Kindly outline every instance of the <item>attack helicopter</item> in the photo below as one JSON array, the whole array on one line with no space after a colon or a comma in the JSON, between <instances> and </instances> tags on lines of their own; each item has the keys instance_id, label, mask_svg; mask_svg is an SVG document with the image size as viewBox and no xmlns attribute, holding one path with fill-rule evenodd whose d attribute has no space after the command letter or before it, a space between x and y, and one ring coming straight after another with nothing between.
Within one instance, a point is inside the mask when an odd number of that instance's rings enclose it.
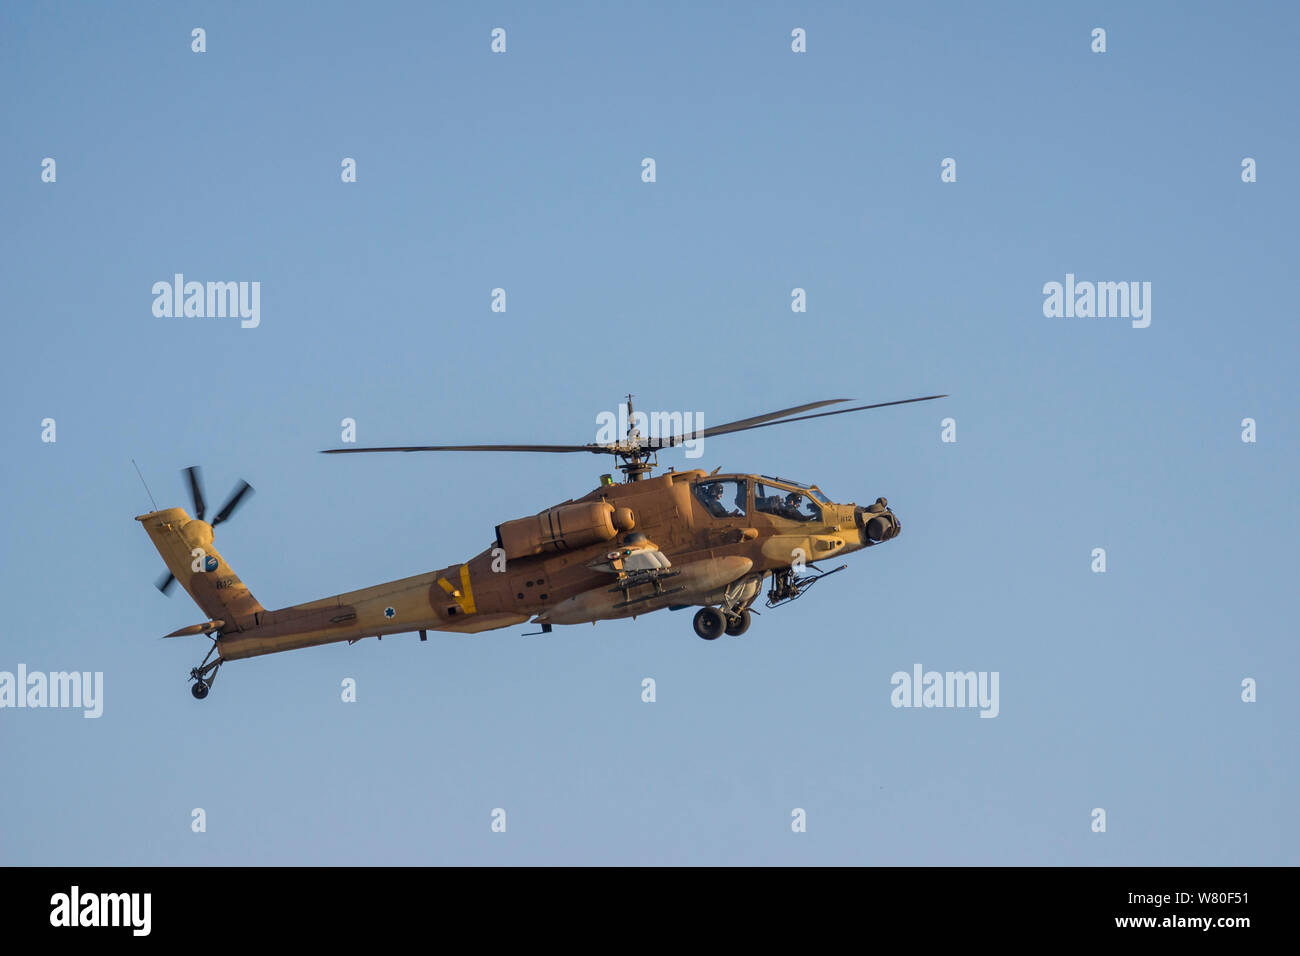
<instances>
[{"instance_id":1,"label":"attack helicopter","mask_svg":"<svg viewBox=\"0 0 1300 956\"><path fill-rule=\"evenodd\" d=\"M587 453L612 456L623 481L602 474L600 486L580 497L496 526L493 543L469 560L420 575L275 610L263 608L213 545L213 528L229 519L253 489L242 480L209 524L199 468L185 469L194 515L177 506L136 516L169 569L156 585L164 593L178 580L208 619L165 635L171 637L206 635L213 642L206 657L190 673L193 697L204 699L224 662L337 642L415 632L423 642L430 630L470 634L532 622L545 635L555 627L696 607L694 632L707 641L744 634L751 625L752 608L767 580L766 606L775 607L798 598L819 580L846 567L822 571L815 562L883 544L899 535L902 525L884 497L867 506L834 503L816 485L758 474L671 470L654 476L659 451L735 432L947 397L939 395L813 412L848 400L830 398L687 433L645 435L628 395L626 435L615 441L568 445L502 444L404 446L326 449L323 454L452 452Z\"/></svg>"}]
</instances>

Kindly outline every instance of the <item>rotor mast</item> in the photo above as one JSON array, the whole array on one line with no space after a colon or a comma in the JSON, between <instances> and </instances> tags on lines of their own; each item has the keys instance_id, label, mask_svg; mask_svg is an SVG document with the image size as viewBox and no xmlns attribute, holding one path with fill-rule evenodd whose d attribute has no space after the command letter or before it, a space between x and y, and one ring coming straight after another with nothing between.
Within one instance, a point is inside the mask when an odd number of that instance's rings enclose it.
<instances>
[{"instance_id":1,"label":"rotor mast","mask_svg":"<svg viewBox=\"0 0 1300 956\"><path fill-rule=\"evenodd\" d=\"M654 451L641 446L642 436L634 424L633 394L629 393L627 399L628 428L624 439L612 453L622 461L616 468L625 475L625 483L642 480L650 475L657 462Z\"/></svg>"}]
</instances>

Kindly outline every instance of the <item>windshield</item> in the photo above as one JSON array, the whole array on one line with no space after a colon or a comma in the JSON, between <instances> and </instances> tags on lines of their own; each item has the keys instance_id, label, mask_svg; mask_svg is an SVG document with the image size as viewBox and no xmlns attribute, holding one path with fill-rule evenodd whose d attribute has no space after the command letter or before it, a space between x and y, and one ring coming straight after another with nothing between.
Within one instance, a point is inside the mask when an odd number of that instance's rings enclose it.
<instances>
[{"instance_id":1,"label":"windshield","mask_svg":"<svg viewBox=\"0 0 1300 956\"><path fill-rule=\"evenodd\" d=\"M805 492L811 498L823 505L830 503L830 499L816 486L807 484L789 479L763 475L762 478L766 478L773 482L782 484L792 488L799 489Z\"/></svg>"},{"instance_id":2,"label":"windshield","mask_svg":"<svg viewBox=\"0 0 1300 956\"><path fill-rule=\"evenodd\" d=\"M810 489L805 486L791 487L792 483L786 482L782 485L777 485L767 480L755 481L755 496L754 501L755 511L768 514L795 521L820 521L822 517L821 507L811 496Z\"/></svg>"}]
</instances>

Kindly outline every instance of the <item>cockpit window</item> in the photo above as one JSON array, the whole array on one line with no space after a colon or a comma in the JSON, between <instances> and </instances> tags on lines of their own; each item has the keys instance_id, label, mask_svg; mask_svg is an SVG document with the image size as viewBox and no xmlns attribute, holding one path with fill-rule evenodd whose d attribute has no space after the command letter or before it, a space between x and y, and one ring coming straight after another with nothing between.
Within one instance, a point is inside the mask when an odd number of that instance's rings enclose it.
<instances>
[{"instance_id":1,"label":"cockpit window","mask_svg":"<svg viewBox=\"0 0 1300 956\"><path fill-rule=\"evenodd\" d=\"M694 487L694 494L707 511L714 517L720 518L745 516L747 512L747 482L742 479L718 479L699 482Z\"/></svg>"},{"instance_id":2,"label":"cockpit window","mask_svg":"<svg viewBox=\"0 0 1300 956\"><path fill-rule=\"evenodd\" d=\"M820 521L822 517L821 505L810 495L810 488L787 488L760 481L755 483L755 511L773 515L795 521Z\"/></svg>"},{"instance_id":3,"label":"cockpit window","mask_svg":"<svg viewBox=\"0 0 1300 956\"><path fill-rule=\"evenodd\" d=\"M821 505L830 504L830 499L817 487L801 482L786 478L763 475L762 479L771 481L774 485L781 486L784 491L796 490L809 496Z\"/></svg>"}]
</instances>

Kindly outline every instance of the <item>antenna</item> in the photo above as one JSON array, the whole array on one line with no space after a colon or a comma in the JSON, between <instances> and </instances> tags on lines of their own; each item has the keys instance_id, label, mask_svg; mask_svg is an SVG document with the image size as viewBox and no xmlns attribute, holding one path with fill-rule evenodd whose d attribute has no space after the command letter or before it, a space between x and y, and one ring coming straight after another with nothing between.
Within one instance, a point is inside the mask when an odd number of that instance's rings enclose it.
<instances>
[{"instance_id":1,"label":"antenna","mask_svg":"<svg viewBox=\"0 0 1300 956\"><path fill-rule=\"evenodd\" d=\"M137 464L134 459L130 459L139 476L141 481L145 488L146 492L150 499L154 511L158 510L157 506Z\"/></svg>"}]
</instances>

